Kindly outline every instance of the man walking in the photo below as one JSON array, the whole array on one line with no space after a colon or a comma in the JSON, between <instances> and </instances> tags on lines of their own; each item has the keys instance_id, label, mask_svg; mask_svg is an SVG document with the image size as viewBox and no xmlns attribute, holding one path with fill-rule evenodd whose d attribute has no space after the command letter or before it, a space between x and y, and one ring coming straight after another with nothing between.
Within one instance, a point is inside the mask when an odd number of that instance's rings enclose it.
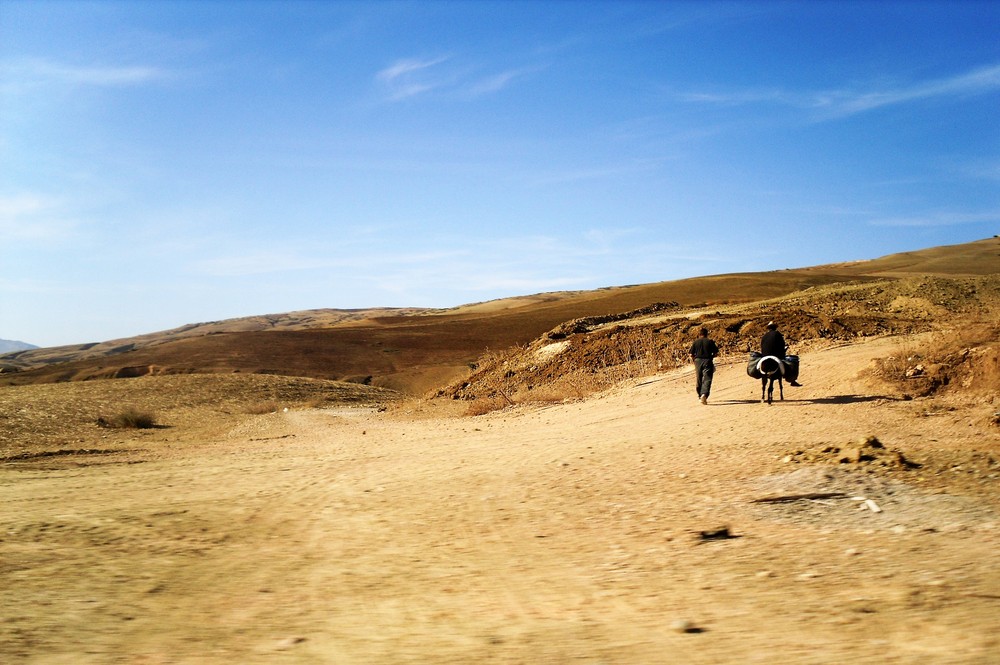
<instances>
[{"instance_id":1,"label":"man walking","mask_svg":"<svg viewBox=\"0 0 1000 665\"><path fill-rule=\"evenodd\" d=\"M711 390L712 379L715 371L714 358L718 355L719 350L715 342L709 338L709 330L703 327L700 331L700 337L695 340L689 352L695 366L696 374L696 388L701 404L706 404Z\"/></svg>"}]
</instances>

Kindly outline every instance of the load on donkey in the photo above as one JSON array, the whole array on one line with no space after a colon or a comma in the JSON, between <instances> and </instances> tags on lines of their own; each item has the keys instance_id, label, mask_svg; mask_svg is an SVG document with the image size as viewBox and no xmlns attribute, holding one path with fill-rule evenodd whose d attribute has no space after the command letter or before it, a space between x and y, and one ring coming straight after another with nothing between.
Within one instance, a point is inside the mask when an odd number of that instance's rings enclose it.
<instances>
[{"instance_id":1,"label":"load on donkey","mask_svg":"<svg viewBox=\"0 0 1000 665\"><path fill-rule=\"evenodd\" d=\"M787 346L783 336L777 329L777 324L771 320L767 325L767 331L762 338L760 352L751 352L747 367L747 374L753 378L761 380L762 389L761 400L772 404L774 382L778 382L779 396L783 401L783 380L787 379L792 386L801 386L797 381L799 372L799 356L788 354Z\"/></svg>"}]
</instances>

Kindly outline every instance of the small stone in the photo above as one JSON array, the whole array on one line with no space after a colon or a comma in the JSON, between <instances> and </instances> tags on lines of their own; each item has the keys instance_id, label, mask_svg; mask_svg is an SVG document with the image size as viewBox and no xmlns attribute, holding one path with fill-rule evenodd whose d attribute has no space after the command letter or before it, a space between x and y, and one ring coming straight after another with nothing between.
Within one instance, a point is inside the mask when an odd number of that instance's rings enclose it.
<instances>
[{"instance_id":1,"label":"small stone","mask_svg":"<svg viewBox=\"0 0 1000 665\"><path fill-rule=\"evenodd\" d=\"M848 556L855 556L860 554L859 550L855 548L849 548L845 550L844 554Z\"/></svg>"},{"instance_id":2,"label":"small stone","mask_svg":"<svg viewBox=\"0 0 1000 665\"><path fill-rule=\"evenodd\" d=\"M904 534L907 530L905 526L901 525L896 525L891 528L891 531L893 534L900 535Z\"/></svg>"},{"instance_id":3,"label":"small stone","mask_svg":"<svg viewBox=\"0 0 1000 665\"><path fill-rule=\"evenodd\" d=\"M880 441L878 438L873 435L869 435L859 439L858 446L862 448L870 448L883 449L884 445Z\"/></svg>"},{"instance_id":4,"label":"small stone","mask_svg":"<svg viewBox=\"0 0 1000 665\"><path fill-rule=\"evenodd\" d=\"M684 619L678 619L673 621L670 625L672 631L680 633L688 633L697 632L697 629L691 620Z\"/></svg>"},{"instance_id":5,"label":"small stone","mask_svg":"<svg viewBox=\"0 0 1000 665\"><path fill-rule=\"evenodd\" d=\"M278 642L275 646L275 650L287 650L291 648L308 640L304 637L289 637Z\"/></svg>"},{"instance_id":6,"label":"small stone","mask_svg":"<svg viewBox=\"0 0 1000 665\"><path fill-rule=\"evenodd\" d=\"M756 572L756 577L762 579L767 578L771 578L775 577L775 572L768 570L764 570Z\"/></svg>"},{"instance_id":7,"label":"small stone","mask_svg":"<svg viewBox=\"0 0 1000 665\"><path fill-rule=\"evenodd\" d=\"M850 447L844 449L838 457L838 461L841 463L856 463L862 460L863 455L862 448L858 447Z\"/></svg>"}]
</instances>

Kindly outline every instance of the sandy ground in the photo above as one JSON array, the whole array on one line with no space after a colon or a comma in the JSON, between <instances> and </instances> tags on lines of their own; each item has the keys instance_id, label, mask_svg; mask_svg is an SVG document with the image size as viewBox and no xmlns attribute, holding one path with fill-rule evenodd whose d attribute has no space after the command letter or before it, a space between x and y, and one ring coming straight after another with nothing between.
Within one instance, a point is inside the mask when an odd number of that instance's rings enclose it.
<instances>
[{"instance_id":1,"label":"sandy ground","mask_svg":"<svg viewBox=\"0 0 1000 665\"><path fill-rule=\"evenodd\" d=\"M579 403L529 407L472 418L447 418L417 412L317 409L251 417L224 436L179 439L155 432L133 453L95 458L93 465L0 464L0 661L10 663L1000 663L1000 503L989 465L965 470L938 466L878 471L873 466L783 462L797 452L850 443L869 434L918 463L938 451L1000 453L1000 429L983 421L983 405L968 403L941 408L876 394L858 373L893 343L884 340L803 354L802 388L786 388L783 403L759 404L759 385L746 377L742 360L720 365L709 405L697 404L690 370L655 376ZM703 539L699 533L724 528L735 538ZM863 508L857 496L873 500L882 512ZM811 495L779 503L754 500Z\"/></svg>"}]
</instances>

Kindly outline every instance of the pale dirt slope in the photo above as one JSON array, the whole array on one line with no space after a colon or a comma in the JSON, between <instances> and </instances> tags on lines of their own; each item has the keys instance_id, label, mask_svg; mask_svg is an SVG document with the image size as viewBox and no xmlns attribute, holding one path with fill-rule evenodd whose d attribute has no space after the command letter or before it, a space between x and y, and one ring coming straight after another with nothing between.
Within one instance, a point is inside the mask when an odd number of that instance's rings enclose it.
<instances>
[{"instance_id":1,"label":"pale dirt slope","mask_svg":"<svg viewBox=\"0 0 1000 665\"><path fill-rule=\"evenodd\" d=\"M921 468L871 476L855 465L808 467L780 461L783 455L873 435L916 462L936 448L999 450L1000 433L983 418L996 405L958 402L924 417L931 402L886 399L857 376L871 358L891 352L894 341L880 340L803 354L802 388L786 388L786 402L769 407L757 402L759 386L745 375L742 357L720 366L710 405L697 404L689 369L649 378L586 401L457 419L391 411L307 410L250 418L222 437L165 443L150 434L136 452L92 466L0 466L0 608L0 661L7 663L802 663L1000 663L1000 532L995 477L951 482L964 473ZM845 491L847 498L760 505L753 498L820 491ZM693 533L725 525L740 538L700 542ZM857 509L856 493L876 500L883 513ZM671 628L679 620L691 621L696 633Z\"/></svg>"}]
</instances>

